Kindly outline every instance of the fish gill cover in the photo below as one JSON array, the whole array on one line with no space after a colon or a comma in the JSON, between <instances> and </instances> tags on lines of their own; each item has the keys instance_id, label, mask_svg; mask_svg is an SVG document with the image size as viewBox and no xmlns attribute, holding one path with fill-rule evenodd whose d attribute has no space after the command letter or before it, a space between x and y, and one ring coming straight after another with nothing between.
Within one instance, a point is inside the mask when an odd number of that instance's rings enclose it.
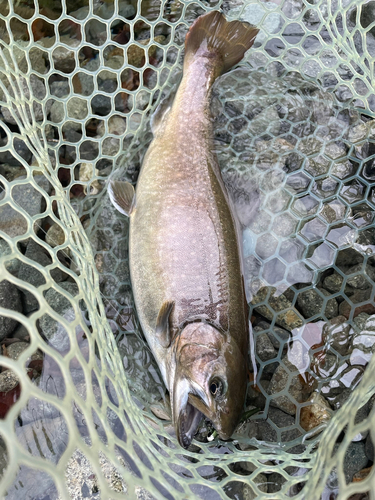
<instances>
[{"instance_id":1,"label":"fish gill cover","mask_svg":"<svg viewBox=\"0 0 375 500\"><path fill-rule=\"evenodd\" d=\"M374 96L375 2L281 0L276 2L112 1L21 1L0 3L0 335L1 340L0 407L0 495L6 499L78 498L254 498L363 499L369 497L374 481L374 402L375 288L375 232L373 221L375 206L375 101ZM127 259L127 221L112 208L107 195L107 180L113 172L135 184L142 158L152 137L149 125L151 112L163 97L172 93L180 78L183 42L189 26L198 15L218 7L230 18L255 23L261 30L245 62L216 82L212 102L216 148L223 175L242 225L247 289L251 308L258 373L255 384L250 377L245 418L230 442L213 441L209 422L204 422L188 451L179 447L160 400L166 396L158 369L140 330L133 306Z\"/></svg>"}]
</instances>

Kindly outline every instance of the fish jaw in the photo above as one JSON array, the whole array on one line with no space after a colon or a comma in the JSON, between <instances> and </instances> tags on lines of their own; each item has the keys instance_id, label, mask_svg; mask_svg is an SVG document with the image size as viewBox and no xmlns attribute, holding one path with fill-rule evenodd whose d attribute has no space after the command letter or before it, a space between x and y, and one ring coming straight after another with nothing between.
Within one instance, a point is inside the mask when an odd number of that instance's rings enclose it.
<instances>
[{"instance_id":1,"label":"fish jaw","mask_svg":"<svg viewBox=\"0 0 375 500\"><path fill-rule=\"evenodd\" d=\"M201 421L203 414L194 406L189 401L189 394L192 389L191 385L187 379L183 378L179 378L174 383L171 401L172 409L172 419L178 441L181 446L186 449L189 447Z\"/></svg>"},{"instance_id":2,"label":"fish jaw","mask_svg":"<svg viewBox=\"0 0 375 500\"><path fill-rule=\"evenodd\" d=\"M221 439L226 440L230 438L238 424L239 419L244 407L246 392L246 375L247 365L246 360L234 342L229 342L226 335L210 325L203 323L193 323L187 325L173 344L171 352L172 358L169 367L169 386L171 398L172 418L176 434L180 445L185 448L189 446L204 415L211 421ZM212 383L221 384L222 392L214 395L212 391Z\"/></svg>"}]
</instances>

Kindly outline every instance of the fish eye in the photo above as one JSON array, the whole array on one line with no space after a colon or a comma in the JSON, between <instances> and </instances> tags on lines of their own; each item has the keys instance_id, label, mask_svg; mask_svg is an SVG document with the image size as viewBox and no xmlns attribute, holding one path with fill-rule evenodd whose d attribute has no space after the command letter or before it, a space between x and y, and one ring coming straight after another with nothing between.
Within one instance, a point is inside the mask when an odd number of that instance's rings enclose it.
<instances>
[{"instance_id":1,"label":"fish eye","mask_svg":"<svg viewBox=\"0 0 375 500\"><path fill-rule=\"evenodd\" d=\"M220 378L214 377L211 381L209 385L209 389L212 396L216 399L223 395L225 391L225 386L223 382Z\"/></svg>"}]
</instances>

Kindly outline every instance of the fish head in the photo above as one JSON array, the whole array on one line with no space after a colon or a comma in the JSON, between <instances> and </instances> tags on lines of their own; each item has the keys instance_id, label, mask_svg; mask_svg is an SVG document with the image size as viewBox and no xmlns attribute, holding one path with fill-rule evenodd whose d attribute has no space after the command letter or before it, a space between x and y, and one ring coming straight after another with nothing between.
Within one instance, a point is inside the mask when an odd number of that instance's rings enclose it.
<instances>
[{"instance_id":1,"label":"fish head","mask_svg":"<svg viewBox=\"0 0 375 500\"><path fill-rule=\"evenodd\" d=\"M187 448L190 444L201 420L203 414L212 422L221 439L229 439L238 424L244 406L247 384L246 376L247 372L247 353L241 353L235 342L231 341L230 336L220 331L208 323L191 323L185 327L174 343L173 350L173 368L170 372L170 391L173 422L178 440L181 446Z\"/></svg>"}]
</instances>

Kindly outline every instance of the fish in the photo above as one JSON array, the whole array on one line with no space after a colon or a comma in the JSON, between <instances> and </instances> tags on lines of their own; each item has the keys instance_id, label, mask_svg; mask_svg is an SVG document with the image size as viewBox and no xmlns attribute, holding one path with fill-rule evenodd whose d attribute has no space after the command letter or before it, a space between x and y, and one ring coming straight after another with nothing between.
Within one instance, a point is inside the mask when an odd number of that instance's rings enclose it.
<instances>
[{"instance_id":1,"label":"fish","mask_svg":"<svg viewBox=\"0 0 375 500\"><path fill-rule=\"evenodd\" d=\"M211 421L221 439L226 440L230 438L239 422L244 406L247 390L250 326L244 285L239 224L222 178L213 145L213 133L209 107L212 88L215 79L238 63L253 43L258 31L257 27L238 21L228 21L220 11L212 11L195 19L186 36L182 79L173 101L152 122L153 139L145 155L135 189L131 183L117 180L110 180L108 191L111 201L118 210L129 217L129 258L130 274L136 309L143 332L157 362L170 397L172 421L179 444L184 448L189 448L203 415Z\"/></svg>"}]
</instances>

